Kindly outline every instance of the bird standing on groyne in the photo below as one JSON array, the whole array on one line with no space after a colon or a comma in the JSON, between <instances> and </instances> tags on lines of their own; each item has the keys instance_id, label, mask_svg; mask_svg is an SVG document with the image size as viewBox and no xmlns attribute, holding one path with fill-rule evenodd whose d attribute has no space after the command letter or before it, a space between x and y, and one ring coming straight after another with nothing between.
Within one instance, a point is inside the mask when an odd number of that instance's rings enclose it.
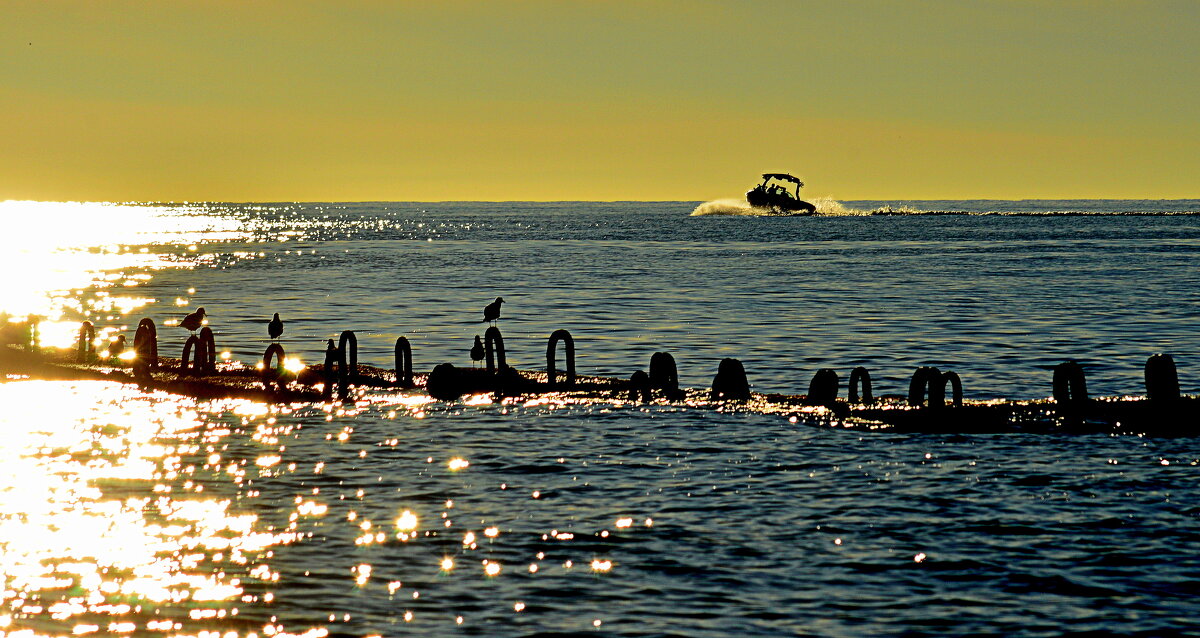
<instances>
[{"instance_id":1,"label":"bird standing on groyne","mask_svg":"<svg viewBox=\"0 0 1200 638\"><path fill-rule=\"evenodd\" d=\"M119 357L124 351L126 347L126 339L124 335L120 334L111 342L108 348L110 357Z\"/></svg>"},{"instance_id":2,"label":"bird standing on groyne","mask_svg":"<svg viewBox=\"0 0 1200 638\"><path fill-rule=\"evenodd\" d=\"M497 297L495 301L487 305L483 310L484 318L481 322L494 322L499 318L501 306L504 302L503 297Z\"/></svg>"},{"instance_id":3,"label":"bird standing on groyne","mask_svg":"<svg viewBox=\"0 0 1200 638\"><path fill-rule=\"evenodd\" d=\"M474 344L470 351L470 355L474 365L476 363L484 360L486 351L479 335L476 335L474 339Z\"/></svg>"},{"instance_id":4,"label":"bird standing on groyne","mask_svg":"<svg viewBox=\"0 0 1200 638\"><path fill-rule=\"evenodd\" d=\"M274 313L273 319L268 323L268 333L272 340L276 340L283 334L284 325L278 313Z\"/></svg>"},{"instance_id":5,"label":"bird standing on groyne","mask_svg":"<svg viewBox=\"0 0 1200 638\"><path fill-rule=\"evenodd\" d=\"M199 307L196 311L188 315L180 322L180 326L194 333L198 329L203 325L206 314L204 307Z\"/></svg>"}]
</instances>

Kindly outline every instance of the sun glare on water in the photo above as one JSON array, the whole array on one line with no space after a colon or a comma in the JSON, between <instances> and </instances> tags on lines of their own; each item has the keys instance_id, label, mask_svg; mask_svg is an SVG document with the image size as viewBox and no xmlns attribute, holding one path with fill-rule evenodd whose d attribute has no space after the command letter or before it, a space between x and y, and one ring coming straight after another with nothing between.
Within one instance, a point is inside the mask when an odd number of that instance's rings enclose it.
<instances>
[{"instance_id":1,"label":"sun glare on water","mask_svg":"<svg viewBox=\"0 0 1200 638\"><path fill-rule=\"evenodd\" d=\"M0 201L0 219L19 222L8 232L0 233L0 271L7 274L0 278L0 313L14 319L38 318L42 345L68 347L74 342L81 318L130 313L154 301L136 293L137 287L149 278L149 272L162 268L187 266L178 260L169 261L164 258L176 246L195 246L198 242L237 237L241 232L231 218L166 207L99 203ZM193 251L191 259L200 259Z\"/></svg>"},{"instance_id":2,"label":"sun glare on water","mask_svg":"<svg viewBox=\"0 0 1200 638\"><path fill-rule=\"evenodd\" d=\"M240 466L222 467L220 454L207 452L223 435L202 428L204 415L191 400L145 394L119 384L75 383L25 380L0 383L0 424L7 440L0 450L0 571L0 633L36 626L35 635L77 635L93 633L139 634L163 629L154 611L165 605L185 605L189 617L168 622L176 636L224 625L236 627L238 614L275 596L264 588L279 579L269 561L273 548L300 540L293 529L266 529L256 515L234 505L236 495L220 477L247 472ZM323 515L325 507L308 502L304 515ZM201 624L182 634L189 621Z\"/></svg>"}]
</instances>

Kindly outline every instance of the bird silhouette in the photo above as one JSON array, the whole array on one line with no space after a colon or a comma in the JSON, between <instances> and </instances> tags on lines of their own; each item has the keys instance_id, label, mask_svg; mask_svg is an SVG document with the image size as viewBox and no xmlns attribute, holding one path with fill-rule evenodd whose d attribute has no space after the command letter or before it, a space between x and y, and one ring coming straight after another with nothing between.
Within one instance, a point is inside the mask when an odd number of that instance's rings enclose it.
<instances>
[{"instance_id":1,"label":"bird silhouette","mask_svg":"<svg viewBox=\"0 0 1200 638\"><path fill-rule=\"evenodd\" d=\"M481 322L494 322L499 318L501 306L504 302L503 297L497 297L495 301L487 305L483 310L484 318Z\"/></svg>"},{"instance_id":2,"label":"bird silhouette","mask_svg":"<svg viewBox=\"0 0 1200 638\"><path fill-rule=\"evenodd\" d=\"M470 355L473 362L473 367L476 362L484 361L485 356L485 349L483 344L479 335L475 335L474 344L470 351Z\"/></svg>"},{"instance_id":3,"label":"bird silhouette","mask_svg":"<svg viewBox=\"0 0 1200 638\"><path fill-rule=\"evenodd\" d=\"M274 313L273 319L268 323L268 332L270 337L274 340L279 338L282 334L284 329L284 325L278 313Z\"/></svg>"},{"instance_id":4,"label":"bird silhouette","mask_svg":"<svg viewBox=\"0 0 1200 638\"><path fill-rule=\"evenodd\" d=\"M180 322L180 326L192 332L194 332L203 325L206 314L204 307L199 307L196 311L188 315Z\"/></svg>"},{"instance_id":5,"label":"bird silhouette","mask_svg":"<svg viewBox=\"0 0 1200 638\"><path fill-rule=\"evenodd\" d=\"M124 335L120 334L111 343L108 348L111 357L117 357L124 352L126 345L126 340Z\"/></svg>"}]
</instances>

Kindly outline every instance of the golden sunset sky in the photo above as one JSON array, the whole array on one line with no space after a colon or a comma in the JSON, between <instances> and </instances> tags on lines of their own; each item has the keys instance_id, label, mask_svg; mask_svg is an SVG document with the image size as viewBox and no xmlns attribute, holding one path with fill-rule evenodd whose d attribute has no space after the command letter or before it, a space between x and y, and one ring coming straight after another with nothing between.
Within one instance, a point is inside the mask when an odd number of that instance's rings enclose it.
<instances>
[{"instance_id":1,"label":"golden sunset sky","mask_svg":"<svg viewBox=\"0 0 1200 638\"><path fill-rule=\"evenodd\" d=\"M558 2L126 1L0 1L0 199L119 201L616 200L701 200L740 196L765 171L791 171L807 182L806 195L840 199L1200 197L1200 1L923 1L919 0Z\"/></svg>"}]
</instances>

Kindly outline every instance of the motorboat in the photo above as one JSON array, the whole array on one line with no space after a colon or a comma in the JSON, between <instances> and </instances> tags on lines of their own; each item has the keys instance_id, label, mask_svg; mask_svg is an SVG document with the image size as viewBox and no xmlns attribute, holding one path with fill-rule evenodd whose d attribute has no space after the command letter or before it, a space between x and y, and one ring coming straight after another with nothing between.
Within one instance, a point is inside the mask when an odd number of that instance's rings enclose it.
<instances>
[{"instance_id":1,"label":"motorboat","mask_svg":"<svg viewBox=\"0 0 1200 638\"><path fill-rule=\"evenodd\" d=\"M807 215L815 213L815 205L799 199L799 189L804 185L802 181L790 174L768 173L762 175L764 181L746 193L746 200L752 207L771 210L774 214L791 215ZM790 192L785 184L794 184L794 192Z\"/></svg>"}]
</instances>

